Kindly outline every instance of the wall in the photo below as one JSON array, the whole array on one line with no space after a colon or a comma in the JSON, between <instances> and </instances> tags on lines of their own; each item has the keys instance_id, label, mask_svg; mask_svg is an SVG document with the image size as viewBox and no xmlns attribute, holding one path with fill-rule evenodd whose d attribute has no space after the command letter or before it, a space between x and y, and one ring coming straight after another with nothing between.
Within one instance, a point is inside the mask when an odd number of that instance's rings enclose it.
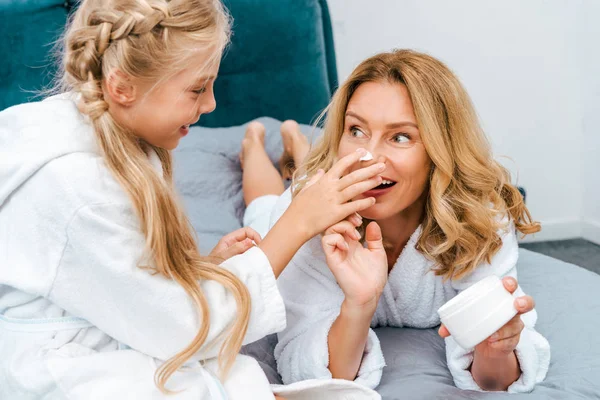
<instances>
[{"instance_id":1,"label":"wall","mask_svg":"<svg viewBox=\"0 0 600 400\"><path fill-rule=\"evenodd\" d=\"M600 244L600 116L600 47L599 43L600 33L600 3L596 1L586 1L581 10L580 37L581 54L580 58L582 82L582 89L584 102L583 145L584 162L583 169L584 184L583 201L582 236L588 239Z\"/></svg>"},{"instance_id":2,"label":"wall","mask_svg":"<svg viewBox=\"0 0 600 400\"><path fill-rule=\"evenodd\" d=\"M499 2L472 0L401 0L328 0L332 17L340 79L344 80L359 62L372 54L394 48L411 48L427 52L447 63L459 76L470 93L497 157L513 174L514 182L525 187L528 193L527 203L535 219L542 222L544 231L527 240L562 239L581 235L583 215L600 222L599 209L600 189L594 185L584 187L584 182L598 181L593 170L599 171L597 157L589 151L583 157L583 148L598 147L600 115L590 102L598 100L598 89L583 92L582 87L590 87L582 75L582 61L593 51L597 62L600 48L594 49L600 32L588 37L582 19L600 21L600 5L584 6L593 0L506 0ZM581 45L582 37L586 42L586 49ZM595 200L587 199L591 192Z\"/></svg>"}]
</instances>

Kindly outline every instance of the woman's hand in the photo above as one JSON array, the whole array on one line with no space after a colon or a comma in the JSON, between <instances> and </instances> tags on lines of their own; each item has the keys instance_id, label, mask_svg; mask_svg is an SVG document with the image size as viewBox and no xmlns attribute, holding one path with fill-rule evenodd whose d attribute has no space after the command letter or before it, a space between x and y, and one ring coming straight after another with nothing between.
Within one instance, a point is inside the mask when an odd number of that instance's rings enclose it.
<instances>
[{"instance_id":1,"label":"woman's hand","mask_svg":"<svg viewBox=\"0 0 600 400\"><path fill-rule=\"evenodd\" d=\"M358 215L354 215L345 220L340 222L327 229L322 239L322 243L328 265L345 295L346 306L359 309L368 306L374 311L380 296L387 281L388 271L387 257L383 246L382 235L379 225L375 222L371 222L366 229L365 236L366 248L359 241L361 236L355 228L361 224Z\"/></svg>"},{"instance_id":2,"label":"woman's hand","mask_svg":"<svg viewBox=\"0 0 600 400\"><path fill-rule=\"evenodd\" d=\"M380 175L385 169L385 164L379 163L347 173L350 167L357 162L367 151L363 149L359 149L336 162L328 172L319 171L301 191L295 197L284 215L293 216L297 227L307 234L307 240L324 231L329 227L343 220L350 215L370 207L376 202L373 197L350 201L363 193L379 185L382 179Z\"/></svg>"},{"instance_id":3,"label":"woman's hand","mask_svg":"<svg viewBox=\"0 0 600 400\"><path fill-rule=\"evenodd\" d=\"M261 241L260 235L254 230L248 227L244 227L228 234L221 238L215 247L208 256L220 258L226 260L236 255L242 254L255 245L259 244Z\"/></svg>"},{"instance_id":4,"label":"woman's hand","mask_svg":"<svg viewBox=\"0 0 600 400\"><path fill-rule=\"evenodd\" d=\"M518 313L500 329L475 347L473 363L471 369L474 380L485 390L505 390L515 381L519 378L521 372L515 352L514 352L519 342L521 334L525 326L521 319L521 315L533 310L535 306L534 298L526 295L515 299L514 305ZM502 279L505 288L512 294L518 287L517 280L509 276ZM439 330L439 334L444 338L451 335L443 324Z\"/></svg>"},{"instance_id":5,"label":"woman's hand","mask_svg":"<svg viewBox=\"0 0 600 400\"><path fill-rule=\"evenodd\" d=\"M510 354L515 350L520 338L521 333L524 328L524 324L521 319L521 315L533 310L535 306L534 299L530 296L523 296L515 299L514 305L518 312L515 316L501 328L485 340L475 347L475 352L479 355L488 358L492 358L505 357ZM517 281L511 277L506 277L502 279L504 286L510 293L514 293L518 286ZM439 334L444 338L450 336L450 334L446 327L442 325L439 330Z\"/></svg>"}]
</instances>

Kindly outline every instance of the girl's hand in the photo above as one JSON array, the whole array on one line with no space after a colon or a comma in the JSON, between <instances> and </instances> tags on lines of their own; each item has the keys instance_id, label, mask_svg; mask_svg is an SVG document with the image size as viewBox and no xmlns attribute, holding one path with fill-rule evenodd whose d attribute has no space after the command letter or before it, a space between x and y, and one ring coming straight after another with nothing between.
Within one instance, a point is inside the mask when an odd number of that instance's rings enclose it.
<instances>
[{"instance_id":1,"label":"girl's hand","mask_svg":"<svg viewBox=\"0 0 600 400\"><path fill-rule=\"evenodd\" d=\"M385 164L379 163L345 174L350 167L366 154L366 150L360 149L355 152L344 157L337 161L329 171L325 173L321 171L317 173L293 200L286 213L294 218L296 229L300 229L306 236L306 240L322 232L329 227L343 220L350 215L370 207L375 203L375 199L371 197L352 201L357 196L379 185L382 178L378 175L385 170Z\"/></svg>"},{"instance_id":2,"label":"girl's hand","mask_svg":"<svg viewBox=\"0 0 600 400\"><path fill-rule=\"evenodd\" d=\"M254 230L248 227L244 227L226 235L220 239L214 249L210 252L209 256L221 258L226 260L236 255L242 254L255 245L260 243L261 239L260 235Z\"/></svg>"},{"instance_id":3,"label":"girl's hand","mask_svg":"<svg viewBox=\"0 0 600 400\"><path fill-rule=\"evenodd\" d=\"M518 311L517 315L508 322L501 328L488 338L475 347L476 357L482 357L488 359L506 358L507 356L512 354L519 342L520 336L524 328L524 324L521 319L521 315L533 310L535 306L535 302L531 296L523 296L516 299L514 305ZM517 281L511 277L506 277L502 280L505 288L512 294L519 287ZM439 330L439 335L445 338L451 335L446 327L442 325Z\"/></svg>"},{"instance_id":4,"label":"girl's hand","mask_svg":"<svg viewBox=\"0 0 600 400\"><path fill-rule=\"evenodd\" d=\"M345 303L351 307L363 308L370 305L374 310L388 278L388 269L387 258L382 241L382 234L380 228L376 222L371 222L366 229L365 236L366 248L359 242L360 235L354 226L360 226L360 221L356 222L357 216L353 215L346 220L340 222L327 229L322 239L322 243L325 253L328 265L345 295Z\"/></svg>"}]
</instances>

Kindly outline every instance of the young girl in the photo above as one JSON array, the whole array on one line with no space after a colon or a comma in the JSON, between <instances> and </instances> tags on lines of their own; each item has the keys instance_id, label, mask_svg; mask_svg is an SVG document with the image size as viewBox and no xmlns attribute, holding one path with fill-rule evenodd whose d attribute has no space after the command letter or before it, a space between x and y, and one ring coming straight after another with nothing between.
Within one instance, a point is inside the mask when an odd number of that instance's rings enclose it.
<instances>
[{"instance_id":1,"label":"young girl","mask_svg":"<svg viewBox=\"0 0 600 400\"><path fill-rule=\"evenodd\" d=\"M118 399L219 399L274 398L265 377L254 360L236 355L241 345L285 328L285 311L275 280L304 241L351 214L372 205L375 199L347 202L379 183L380 165L362 169L332 187L316 184L302 191L264 240L247 228L224 237L209 257L199 255L192 230L173 190L171 152L202 114L214 110L213 86L222 52L229 38L230 20L218 0L86 0L80 4L64 37L63 94L35 103L16 106L0 112L0 399ZM325 176L335 180L361 156L356 152L340 160Z\"/></svg>"},{"instance_id":2,"label":"young girl","mask_svg":"<svg viewBox=\"0 0 600 400\"><path fill-rule=\"evenodd\" d=\"M489 338L472 349L461 349L442 325L439 331L446 340L447 363L456 385L462 389L528 392L545 377L550 357L549 343L533 329L536 319L533 299L525 295L516 282L518 250L515 229L525 234L539 231L539 225L533 222L518 190L509 183L509 173L494 160L467 94L457 79L446 66L434 58L407 49L374 56L361 63L337 92L328 108L323 135L297 174L302 177L292 186L294 197L320 169L329 170L337 160L365 147L372 155L344 172L350 174L358 168L384 163L386 167L381 173L382 184L355 197L354 201L376 197L374 205L327 229L322 237L314 237L302 247L277 282L285 302L288 320L275 351L279 371L285 383L314 378L339 378L354 380L372 388L379 384L385 362L377 337L370 327L383 326L430 328L441 324L436 310L456 294L490 274L502 277L505 287L516 296L515 306L520 313ZM273 207L272 221L276 221L291 201L293 192L287 191ZM252 166L246 164L244 173L251 177ZM253 202L260 203L262 198L254 193ZM254 152L265 151L254 145Z\"/></svg>"}]
</instances>

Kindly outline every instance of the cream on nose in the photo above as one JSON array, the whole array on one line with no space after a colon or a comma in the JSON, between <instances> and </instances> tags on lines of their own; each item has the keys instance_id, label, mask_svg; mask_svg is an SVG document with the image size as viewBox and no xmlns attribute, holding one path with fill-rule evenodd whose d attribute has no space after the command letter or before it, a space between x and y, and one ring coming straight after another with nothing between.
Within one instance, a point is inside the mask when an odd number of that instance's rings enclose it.
<instances>
[{"instance_id":1,"label":"cream on nose","mask_svg":"<svg viewBox=\"0 0 600 400\"><path fill-rule=\"evenodd\" d=\"M368 150L367 152L364 156L359 159L359 161L369 161L373 160L373 156Z\"/></svg>"}]
</instances>

